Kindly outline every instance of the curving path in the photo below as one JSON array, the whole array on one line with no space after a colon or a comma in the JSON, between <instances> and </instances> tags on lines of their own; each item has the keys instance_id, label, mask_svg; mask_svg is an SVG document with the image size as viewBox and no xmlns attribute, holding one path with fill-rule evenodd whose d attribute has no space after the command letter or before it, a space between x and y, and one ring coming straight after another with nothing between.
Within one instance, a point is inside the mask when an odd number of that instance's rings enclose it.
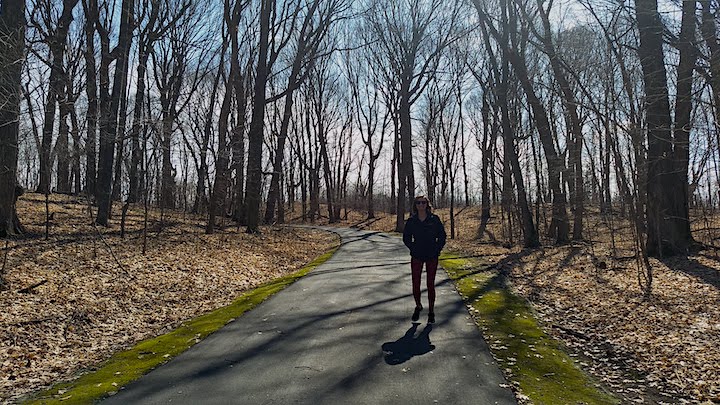
<instances>
[{"instance_id":1,"label":"curving path","mask_svg":"<svg viewBox=\"0 0 720 405\"><path fill-rule=\"evenodd\" d=\"M429 326L426 322L427 310L422 311L420 322L413 324L409 319L415 304L412 300L408 253L400 237L383 233L343 228L325 228L341 234L343 244L333 257L300 280L164 365L124 388L116 395L103 402L109 404L399 404L515 404L514 396L505 386L505 382L482 337L444 271L437 271L436 324Z\"/></svg>"}]
</instances>

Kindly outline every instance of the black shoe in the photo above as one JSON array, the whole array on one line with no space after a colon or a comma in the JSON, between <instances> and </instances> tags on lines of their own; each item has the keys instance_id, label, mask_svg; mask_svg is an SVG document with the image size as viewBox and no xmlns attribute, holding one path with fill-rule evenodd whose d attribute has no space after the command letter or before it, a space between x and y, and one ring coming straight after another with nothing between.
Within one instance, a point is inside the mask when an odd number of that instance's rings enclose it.
<instances>
[{"instance_id":1,"label":"black shoe","mask_svg":"<svg viewBox=\"0 0 720 405\"><path fill-rule=\"evenodd\" d=\"M434 312L429 312L428 315L428 323L431 324L435 323L435 316Z\"/></svg>"},{"instance_id":2,"label":"black shoe","mask_svg":"<svg viewBox=\"0 0 720 405\"><path fill-rule=\"evenodd\" d=\"M416 307L411 318L412 321L414 322L419 320L419 317L421 310L424 308L420 307Z\"/></svg>"}]
</instances>

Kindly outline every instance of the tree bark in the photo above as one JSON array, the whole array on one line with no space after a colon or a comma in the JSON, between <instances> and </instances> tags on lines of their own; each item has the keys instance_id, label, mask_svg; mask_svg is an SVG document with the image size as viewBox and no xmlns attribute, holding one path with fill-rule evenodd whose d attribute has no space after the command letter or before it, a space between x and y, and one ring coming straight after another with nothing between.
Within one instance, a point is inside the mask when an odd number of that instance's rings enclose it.
<instances>
[{"instance_id":1,"label":"tree bark","mask_svg":"<svg viewBox=\"0 0 720 405\"><path fill-rule=\"evenodd\" d=\"M678 192L671 193L671 199L674 213L673 217L676 229L680 234L675 237L684 242L686 248L693 242L690 226L689 209L690 196L688 179L689 161L689 136L692 126L691 114L692 110L693 77L697 56L695 45L696 29L695 23L696 19L696 0L684 0L682 4L682 11L681 30L678 45L680 57L677 73L677 93L675 109L674 132L674 146L675 168L674 172L677 177Z\"/></svg>"},{"instance_id":2,"label":"tree bark","mask_svg":"<svg viewBox=\"0 0 720 405\"><path fill-rule=\"evenodd\" d=\"M487 98L487 94L484 94L481 112L483 125L482 131L481 150L482 159L481 174L481 225L477 236L481 241L484 237L484 234L491 215L490 188L489 182L490 158L494 150L489 148L488 144L491 144L489 140L490 136L495 137L495 134L490 134L490 106Z\"/></svg>"},{"instance_id":3,"label":"tree bark","mask_svg":"<svg viewBox=\"0 0 720 405\"><path fill-rule=\"evenodd\" d=\"M135 203L139 201L143 175L142 170L142 150L140 142L140 135L141 131L144 126L143 104L145 96L147 64L149 59L150 45L149 39L140 40L139 49L139 54L137 70L137 81L133 114L133 118L130 133L131 162L129 170L129 185L128 202Z\"/></svg>"},{"instance_id":4,"label":"tree bark","mask_svg":"<svg viewBox=\"0 0 720 405\"><path fill-rule=\"evenodd\" d=\"M51 157L52 141L55 123L55 115L58 101L62 102L60 96L64 99L65 91L66 75L64 67L64 58L67 42L67 37L73 18L73 9L79 0L64 0L61 15L58 20L56 29L47 39L52 58L50 68L49 85L45 107L39 166L39 185L37 191L43 193L49 193L50 189L52 168L53 164Z\"/></svg>"},{"instance_id":5,"label":"tree bark","mask_svg":"<svg viewBox=\"0 0 720 405\"><path fill-rule=\"evenodd\" d=\"M107 227L112 202L111 198L114 154L119 112L123 93L127 84L128 72L128 56L132 40L133 24L134 0L123 0L121 8L120 27L117 46L113 52L115 63L115 70L113 76L112 97L109 96L109 67L111 55L109 51L109 33L101 32L102 49L101 74L100 80L101 90L100 148L97 190L98 212L96 218L96 223ZM99 31L106 31L102 27L98 24Z\"/></svg>"},{"instance_id":6,"label":"tree bark","mask_svg":"<svg viewBox=\"0 0 720 405\"><path fill-rule=\"evenodd\" d=\"M657 0L637 0L635 4L640 41L638 52L642 66L646 103L647 143L647 234L646 251L649 256L668 256L685 252L689 242L682 223L674 217L677 213L674 207L674 194L668 190L677 190L683 185L678 183L678 176L674 174L672 126L663 48L663 35L664 27L660 19L657 7Z\"/></svg>"},{"instance_id":7,"label":"tree bark","mask_svg":"<svg viewBox=\"0 0 720 405\"><path fill-rule=\"evenodd\" d=\"M96 20L94 11L97 7L96 0L83 0L83 7L86 19L84 30L85 32L85 43L86 49L84 54L85 60L85 64L87 107L86 116L87 134L85 143L86 155L86 172L85 191L87 196L96 196L96 184L97 176L96 169L97 163L96 156L97 150L96 146L98 111L97 86L95 54L94 37Z\"/></svg>"},{"instance_id":8,"label":"tree bark","mask_svg":"<svg viewBox=\"0 0 720 405\"><path fill-rule=\"evenodd\" d=\"M262 0L260 11L260 24L258 58L254 88L254 99L252 116L248 138L248 163L246 189L247 217L246 233L259 233L262 178L262 154L264 131L264 124L266 100L266 84L269 72L268 60L270 21L275 5L275 0Z\"/></svg>"},{"instance_id":9,"label":"tree bark","mask_svg":"<svg viewBox=\"0 0 720 405\"><path fill-rule=\"evenodd\" d=\"M406 80L402 80L400 89L398 115L400 125L399 132L400 153L399 154L400 159L398 165L398 191L396 205L396 232L403 232L406 218L405 217L406 210L410 205L414 195L410 195L415 191L412 151L412 139L410 89L410 80L412 76L409 65L403 75Z\"/></svg>"},{"instance_id":10,"label":"tree bark","mask_svg":"<svg viewBox=\"0 0 720 405\"><path fill-rule=\"evenodd\" d=\"M25 0L4 0L0 5L0 237L15 235L23 231L16 213L17 185L18 143L19 135L19 118L21 98L21 77L24 60L25 36Z\"/></svg>"},{"instance_id":11,"label":"tree bark","mask_svg":"<svg viewBox=\"0 0 720 405\"><path fill-rule=\"evenodd\" d=\"M69 147L69 136L70 128L68 122L70 112L68 100L67 87L67 83L65 83L65 88L63 92L62 97L59 101L59 127L58 136L55 149L57 158L57 192L64 193L71 193L70 178L70 163L71 163Z\"/></svg>"},{"instance_id":12,"label":"tree bark","mask_svg":"<svg viewBox=\"0 0 720 405\"><path fill-rule=\"evenodd\" d=\"M541 0L537 0L538 10L542 20L544 32L541 38L545 52L548 56L554 76L558 83L561 90L562 100L568 117L570 132L573 136L572 148L570 152L574 181L573 188L574 206L575 210L574 215L573 240L582 240L584 209L584 181L582 162L582 149L583 139L582 126L577 111L578 102L562 67L560 57L557 53L552 40L552 34L548 14L544 9Z\"/></svg>"}]
</instances>

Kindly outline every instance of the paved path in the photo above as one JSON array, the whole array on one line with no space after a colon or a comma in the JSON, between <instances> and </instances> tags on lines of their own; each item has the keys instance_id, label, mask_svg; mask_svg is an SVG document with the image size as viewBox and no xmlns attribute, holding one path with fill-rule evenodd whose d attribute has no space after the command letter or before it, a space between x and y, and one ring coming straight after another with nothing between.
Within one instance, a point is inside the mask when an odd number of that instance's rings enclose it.
<instances>
[{"instance_id":1,"label":"paved path","mask_svg":"<svg viewBox=\"0 0 720 405\"><path fill-rule=\"evenodd\" d=\"M412 323L409 319L415 304L412 299L408 252L399 237L387 234L349 229L332 229L342 236L342 246L331 259L297 282L196 345L191 349L128 386L104 402L110 404L432 404L515 404L512 392L499 386L505 382L477 328L444 271L438 271L437 280L436 325L426 324L427 311L423 311L419 323Z\"/></svg>"}]
</instances>

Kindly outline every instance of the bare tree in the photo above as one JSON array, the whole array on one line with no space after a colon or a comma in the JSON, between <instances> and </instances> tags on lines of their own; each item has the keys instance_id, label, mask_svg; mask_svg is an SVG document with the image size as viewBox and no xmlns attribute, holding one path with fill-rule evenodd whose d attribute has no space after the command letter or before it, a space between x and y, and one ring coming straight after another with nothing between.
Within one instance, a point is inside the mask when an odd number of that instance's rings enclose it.
<instances>
[{"instance_id":1,"label":"bare tree","mask_svg":"<svg viewBox=\"0 0 720 405\"><path fill-rule=\"evenodd\" d=\"M97 73L96 60L95 41L97 6L97 0L83 0L82 2L85 18L84 28L85 38L85 51L84 55L85 65L85 89L87 101L86 120L87 134L85 142L86 160L86 172L85 191L88 196L96 196L97 164L97 141L98 105Z\"/></svg>"},{"instance_id":2,"label":"bare tree","mask_svg":"<svg viewBox=\"0 0 720 405\"><path fill-rule=\"evenodd\" d=\"M508 27L511 14L506 0L500 0L501 24L505 29L499 31L490 23L482 6L478 1L473 1L482 21L483 36L486 50L491 56L489 59L497 86L495 91L496 103L500 108L504 158L506 162L505 167L507 173L505 177L508 181L510 172L516 185L518 201L523 227L524 247L534 247L539 245L539 237L530 210L519 160L516 149L514 132L510 117L509 104L510 73L509 65L513 58L508 58L508 54L513 52L510 45L511 32ZM493 50L489 40L490 34L495 38L503 56L500 63L492 56ZM504 196L508 199L507 192L510 183L506 181ZM523 73L522 66L519 73ZM517 55L513 55L517 60ZM520 64L518 60L514 62Z\"/></svg>"},{"instance_id":3,"label":"bare tree","mask_svg":"<svg viewBox=\"0 0 720 405\"><path fill-rule=\"evenodd\" d=\"M545 10L542 0L537 0L537 10L542 22L543 33L535 31L543 46L543 50L547 55L555 78L560 88L563 105L567 114L569 131L572 135L571 150L571 166L574 170L574 213L573 240L582 240L584 209L584 184L582 154L583 137L582 124L578 112L578 102L575 95L575 91L571 85L566 72L567 66L563 61L557 50L552 38L552 34L549 17L550 10ZM553 6L551 1L548 7Z\"/></svg>"},{"instance_id":4,"label":"bare tree","mask_svg":"<svg viewBox=\"0 0 720 405\"><path fill-rule=\"evenodd\" d=\"M96 220L99 225L107 226L112 203L111 198L114 156L119 114L128 78L128 61L132 38L135 0L123 0L121 5L120 24L117 46L110 51L110 33L107 26L101 24L98 9L92 10L97 32L99 33L101 40L100 91L100 115L99 119L100 141L98 168L97 193L98 210ZM110 93L110 62L115 60L115 66L113 77L112 93Z\"/></svg>"},{"instance_id":5,"label":"bare tree","mask_svg":"<svg viewBox=\"0 0 720 405\"><path fill-rule=\"evenodd\" d=\"M166 35L167 31L176 24L178 19L183 15L190 3L186 3L181 7L174 9L166 2L144 0L141 4L137 21L144 23L139 31L137 47L138 51L137 74L133 117L129 136L131 144L131 161L129 169L129 185L128 202L137 202L139 198L139 190L143 188L142 183L143 174L140 170L142 166L142 148L140 142L140 134L146 131L145 127L147 119L143 113L147 81L148 62L157 41ZM171 15L171 11L175 11L175 16Z\"/></svg>"},{"instance_id":6,"label":"bare tree","mask_svg":"<svg viewBox=\"0 0 720 405\"><path fill-rule=\"evenodd\" d=\"M635 7L637 18L637 25L640 35L640 43L638 51L643 70L646 100L647 142L648 146L647 157L647 242L646 249L649 255L665 256L685 252L691 240L687 224L688 219L681 209L687 197L686 193L687 183L683 184L677 165L674 160L672 124L663 49L663 39L664 27L658 15L657 0L637 0ZM694 0L686 10L683 6L683 25L694 24ZM681 66L678 72L686 75L688 67L682 65L690 63L681 57ZM684 40L688 41L691 30L686 26L684 30ZM687 102L681 94L679 102ZM681 190L671 193L666 190ZM679 82L678 87L687 83ZM690 66L690 78L693 72ZM650 279L647 286L652 285Z\"/></svg>"},{"instance_id":7,"label":"bare tree","mask_svg":"<svg viewBox=\"0 0 720 405\"><path fill-rule=\"evenodd\" d=\"M62 105L65 94L65 88L67 79L64 66L68 33L74 17L73 10L79 0L63 0L60 14L57 21L51 21L53 4L49 1L42 1L35 4L35 9L30 14L30 23L50 49L50 59L46 61L50 68L49 85L45 107L43 124L39 174L40 181L37 192L49 193L50 189L52 168L51 152L55 121L55 116L59 100ZM38 16L43 21L37 21Z\"/></svg>"},{"instance_id":8,"label":"bare tree","mask_svg":"<svg viewBox=\"0 0 720 405\"><path fill-rule=\"evenodd\" d=\"M265 213L265 223L272 223L275 215L275 207L281 208L283 204L279 204L280 194L280 179L285 154L285 144L288 132L293 102L293 93L307 76L309 71L318 56L318 53L332 23L340 17L348 7L344 0L314 0L308 4L304 14L301 27L294 44L295 49L285 91L276 97L283 96L285 101L277 142L277 147L274 154L273 169ZM279 218L283 223L283 218Z\"/></svg>"},{"instance_id":9,"label":"bare tree","mask_svg":"<svg viewBox=\"0 0 720 405\"><path fill-rule=\"evenodd\" d=\"M526 38L519 38L518 34L528 35L524 32L518 33L518 24L517 17L514 7L507 7L508 13L508 23L504 26L509 32L509 42L500 40L505 32L501 33L488 15L483 5L477 0L473 0L482 22L486 26L488 31L499 43L504 56L512 65L516 76L522 86L531 109L536 129L539 135L545 156L547 161L549 186L552 192L552 220L548 234L555 239L557 243L566 243L569 239L569 227L566 206L566 198L561 181L561 174L564 168L563 161L556 148L551 124L548 113L531 81L524 55L520 53L522 43L527 43Z\"/></svg>"},{"instance_id":10,"label":"bare tree","mask_svg":"<svg viewBox=\"0 0 720 405\"><path fill-rule=\"evenodd\" d=\"M390 122L390 111L386 108L384 114L381 110L380 88L379 77L375 73L369 56L366 51L353 58L348 51L347 60L347 74L356 116L355 120L356 124L368 153L367 212L367 219L375 218L375 203L374 199L377 162L382 151L386 132Z\"/></svg>"},{"instance_id":11,"label":"bare tree","mask_svg":"<svg viewBox=\"0 0 720 405\"><path fill-rule=\"evenodd\" d=\"M191 7L187 3L171 11L175 15L167 29L167 37L158 42L158 46L151 53L153 64L154 81L159 94L161 129L159 133L162 152L161 208L174 208L176 201L176 188L175 179L177 171L172 162L172 153L173 137L177 124L177 118L190 99L187 95L192 93L196 90L201 78L205 75L207 62L203 60L208 55L207 50L198 34L199 28L199 17L202 13L202 9L197 8L197 3Z\"/></svg>"},{"instance_id":12,"label":"bare tree","mask_svg":"<svg viewBox=\"0 0 720 405\"><path fill-rule=\"evenodd\" d=\"M412 152L412 140L411 109L427 85L439 65L443 51L459 36L461 2L454 1L448 2L438 0L401 2L374 0L367 18L380 53L376 58L381 64L389 64L390 71L397 83L397 114L399 121L399 151L396 226L395 230L401 232L404 227L406 210L410 205L415 193L415 182Z\"/></svg>"},{"instance_id":13,"label":"bare tree","mask_svg":"<svg viewBox=\"0 0 720 405\"><path fill-rule=\"evenodd\" d=\"M253 107L248 137L248 153L246 191L247 221L246 232L251 233L259 233L261 196L262 192L262 166L265 117L265 109L268 100L266 94L267 81L274 65L283 50L291 40L293 30L302 10L302 4L291 1L281 3L279 9L275 0L262 0L260 4L259 21L258 52L253 91Z\"/></svg>"},{"instance_id":14,"label":"bare tree","mask_svg":"<svg viewBox=\"0 0 720 405\"><path fill-rule=\"evenodd\" d=\"M19 233L23 231L17 216L15 203L18 196L17 187L18 142L19 128L19 115L21 99L21 76L24 59L25 37L25 0L4 0L0 5L0 163L0 209L0 237L5 237Z\"/></svg>"}]
</instances>

